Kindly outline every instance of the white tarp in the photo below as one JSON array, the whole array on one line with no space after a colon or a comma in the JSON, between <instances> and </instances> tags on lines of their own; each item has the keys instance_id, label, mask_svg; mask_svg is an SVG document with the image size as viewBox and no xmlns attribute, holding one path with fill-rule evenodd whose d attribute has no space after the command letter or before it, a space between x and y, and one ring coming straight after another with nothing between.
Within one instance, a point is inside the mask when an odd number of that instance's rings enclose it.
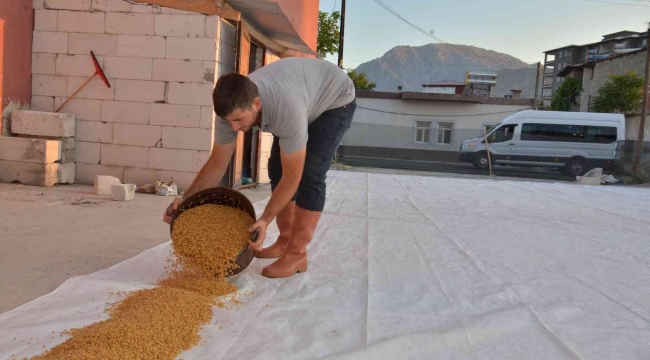
<instances>
[{"instance_id":1,"label":"white tarp","mask_svg":"<svg viewBox=\"0 0 650 360\"><path fill-rule=\"evenodd\" d=\"M310 248L310 271L280 281L260 277L261 268L273 260L257 260L234 280L244 291L255 290L245 305L234 311L215 309L212 322L202 330L204 344L181 355L185 359L518 359L567 359L650 359L650 191L646 189L615 187L584 187L568 184L384 175L349 172L330 172L326 211ZM107 293L147 288L162 274L170 244L164 244L104 271L68 280L54 292L0 316L0 360L16 353L18 358L34 356L66 339L52 333L105 319L104 303L113 300ZM276 227L270 230L269 239L277 235Z\"/></svg>"}]
</instances>

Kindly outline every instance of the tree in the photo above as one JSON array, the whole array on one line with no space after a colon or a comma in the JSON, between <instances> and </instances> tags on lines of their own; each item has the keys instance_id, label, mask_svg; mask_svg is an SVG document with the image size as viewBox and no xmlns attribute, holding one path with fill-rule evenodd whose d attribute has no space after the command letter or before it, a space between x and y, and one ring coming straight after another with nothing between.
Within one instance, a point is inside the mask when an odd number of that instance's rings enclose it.
<instances>
[{"instance_id":1,"label":"tree","mask_svg":"<svg viewBox=\"0 0 650 360\"><path fill-rule=\"evenodd\" d=\"M644 78L633 70L624 74L610 74L609 79L602 88L599 89L597 97L593 100L590 110L602 113L628 113L638 111L643 97L642 90L643 90Z\"/></svg>"},{"instance_id":2,"label":"tree","mask_svg":"<svg viewBox=\"0 0 650 360\"><path fill-rule=\"evenodd\" d=\"M330 55L338 52L340 32L339 29L339 25L340 13L338 12L329 13L320 11L319 14L318 33L317 42L317 52L323 55Z\"/></svg>"},{"instance_id":3,"label":"tree","mask_svg":"<svg viewBox=\"0 0 650 360\"><path fill-rule=\"evenodd\" d=\"M566 112L571 111L572 105L578 105L578 97L582 91L581 81L573 78L565 78L562 84L553 94L551 101L551 110L556 111L564 111Z\"/></svg>"},{"instance_id":4,"label":"tree","mask_svg":"<svg viewBox=\"0 0 650 360\"><path fill-rule=\"evenodd\" d=\"M349 70L347 73L354 83L355 89L360 90L368 90L372 91L376 87L376 83L371 82L368 78L366 74L362 72L358 73L354 70Z\"/></svg>"}]
</instances>

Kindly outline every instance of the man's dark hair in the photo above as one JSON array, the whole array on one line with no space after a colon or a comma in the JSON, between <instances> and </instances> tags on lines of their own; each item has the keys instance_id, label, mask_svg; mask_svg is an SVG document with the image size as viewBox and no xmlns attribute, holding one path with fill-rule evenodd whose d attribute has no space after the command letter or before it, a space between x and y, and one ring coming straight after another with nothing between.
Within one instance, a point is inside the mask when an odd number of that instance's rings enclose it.
<instances>
[{"instance_id":1,"label":"man's dark hair","mask_svg":"<svg viewBox=\"0 0 650 360\"><path fill-rule=\"evenodd\" d=\"M248 109L253 105L254 99L260 95L257 86L246 76L233 73L221 76L218 80L213 93L213 102L215 111L217 115L223 118L237 109Z\"/></svg>"}]
</instances>

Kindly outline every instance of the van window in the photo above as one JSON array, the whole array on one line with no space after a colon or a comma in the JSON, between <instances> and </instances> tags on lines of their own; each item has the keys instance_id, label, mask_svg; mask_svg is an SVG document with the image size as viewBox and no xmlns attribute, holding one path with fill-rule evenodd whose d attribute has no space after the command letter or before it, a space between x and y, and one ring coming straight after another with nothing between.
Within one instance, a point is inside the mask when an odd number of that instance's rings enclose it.
<instances>
[{"instance_id":1,"label":"van window","mask_svg":"<svg viewBox=\"0 0 650 360\"><path fill-rule=\"evenodd\" d=\"M585 142L592 143L610 144L617 141L617 127L592 126L587 126L585 137Z\"/></svg>"},{"instance_id":2,"label":"van window","mask_svg":"<svg viewBox=\"0 0 650 360\"><path fill-rule=\"evenodd\" d=\"M522 128L521 137L521 141L555 141L555 124L523 124Z\"/></svg>"},{"instance_id":3,"label":"van window","mask_svg":"<svg viewBox=\"0 0 650 360\"><path fill-rule=\"evenodd\" d=\"M582 142L584 138L586 126L574 125L561 125L557 124L555 128L556 137L555 141L562 142Z\"/></svg>"},{"instance_id":4,"label":"van window","mask_svg":"<svg viewBox=\"0 0 650 360\"><path fill-rule=\"evenodd\" d=\"M512 140L515 131L516 125L505 125L500 127L495 131L488 137L488 143L499 143L508 141Z\"/></svg>"}]
</instances>

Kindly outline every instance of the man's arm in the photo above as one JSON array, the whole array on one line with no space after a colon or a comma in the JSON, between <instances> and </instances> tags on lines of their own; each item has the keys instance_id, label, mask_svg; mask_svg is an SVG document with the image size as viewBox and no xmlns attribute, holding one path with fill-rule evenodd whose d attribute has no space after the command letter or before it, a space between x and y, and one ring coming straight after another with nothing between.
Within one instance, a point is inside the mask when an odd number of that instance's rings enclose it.
<instances>
[{"instance_id":1,"label":"man's arm","mask_svg":"<svg viewBox=\"0 0 650 360\"><path fill-rule=\"evenodd\" d=\"M296 193L301 180L304 168L306 153L306 148L304 145L302 149L294 153L288 154L281 151L282 177L274 191L267 205L263 214L257 222L251 226L250 231L259 230L258 241L250 244L254 250L261 250L266 233L266 229L268 225L277 215L291 200Z\"/></svg>"},{"instance_id":2,"label":"man's arm","mask_svg":"<svg viewBox=\"0 0 650 360\"><path fill-rule=\"evenodd\" d=\"M207 162L200 171L190 187L186 191L183 198L184 199L193 194L204 189L216 186L223 177L226 171L233 153L236 146L236 140L229 144L221 145L214 142L212 154ZM176 210L182 199L177 198L173 202L166 210L163 217L163 221L167 223L171 223L171 214Z\"/></svg>"}]
</instances>

